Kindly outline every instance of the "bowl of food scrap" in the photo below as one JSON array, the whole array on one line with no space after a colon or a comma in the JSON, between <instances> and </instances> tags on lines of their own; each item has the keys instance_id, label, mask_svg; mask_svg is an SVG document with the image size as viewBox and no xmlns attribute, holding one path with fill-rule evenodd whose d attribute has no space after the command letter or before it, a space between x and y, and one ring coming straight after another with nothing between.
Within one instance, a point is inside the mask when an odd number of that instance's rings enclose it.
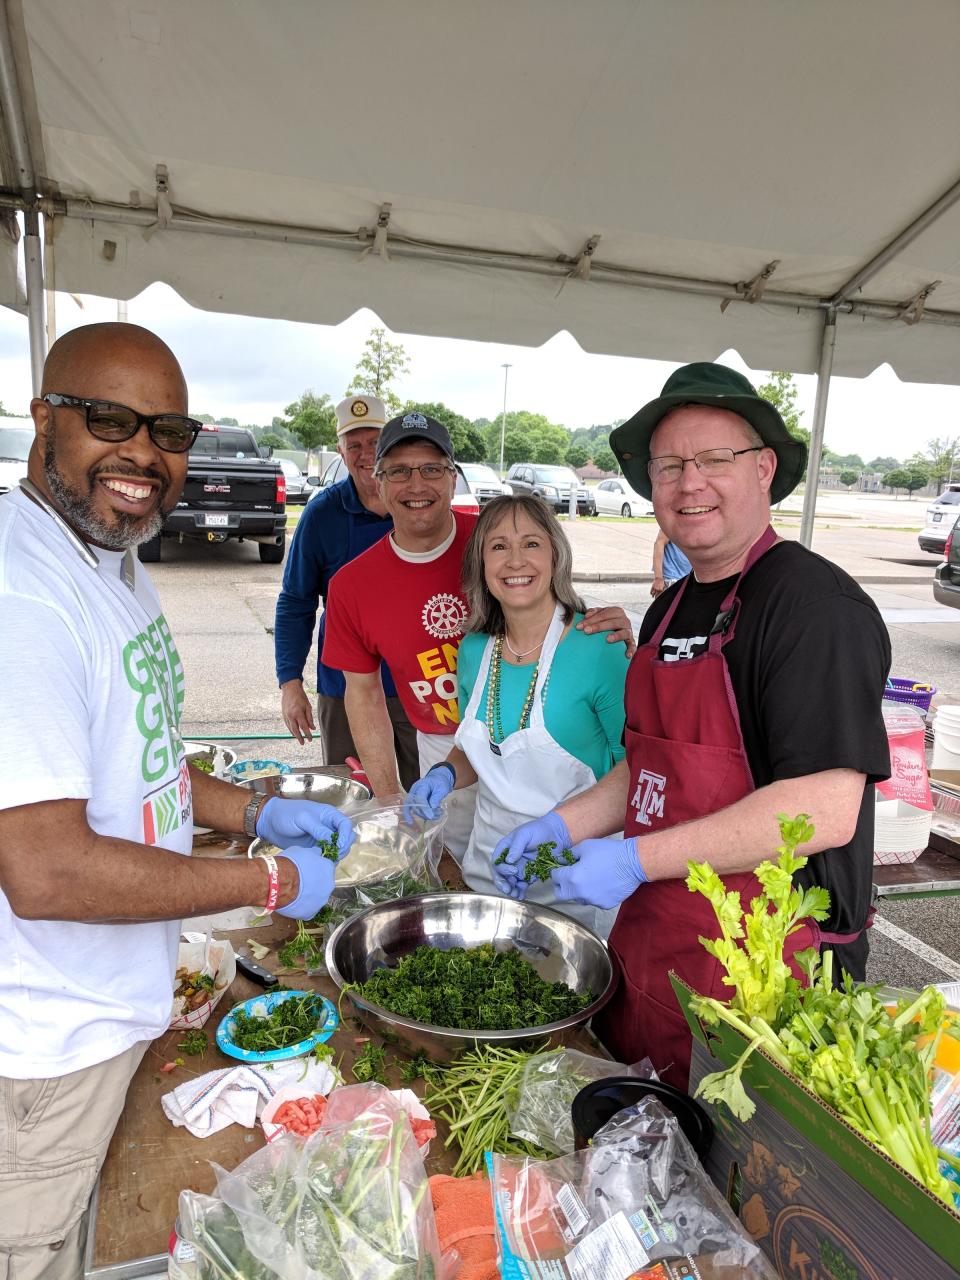
<instances>
[{"instance_id":1,"label":"bowl of food scrap","mask_svg":"<svg viewBox=\"0 0 960 1280\"><path fill-rule=\"evenodd\" d=\"M616 972L604 942L577 921L549 907L498 896L470 893L436 893L375 905L345 921L330 937L325 954L329 976L353 1003L361 1020L388 1040L444 1062L460 1050L481 1043L516 1045L548 1039L561 1045L602 1008L613 993Z\"/></svg>"}]
</instances>

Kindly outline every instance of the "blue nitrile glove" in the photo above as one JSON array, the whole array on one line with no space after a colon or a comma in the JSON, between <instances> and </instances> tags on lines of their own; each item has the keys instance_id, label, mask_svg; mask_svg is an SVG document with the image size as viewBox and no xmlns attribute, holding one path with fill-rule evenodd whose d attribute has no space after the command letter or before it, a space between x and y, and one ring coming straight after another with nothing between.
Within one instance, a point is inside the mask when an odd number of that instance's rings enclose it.
<instances>
[{"instance_id":1,"label":"blue nitrile glove","mask_svg":"<svg viewBox=\"0 0 960 1280\"><path fill-rule=\"evenodd\" d=\"M454 788L455 782L455 772L453 766L444 761L431 767L426 774L411 786L404 804L404 821L410 822L414 816L435 820L441 816L441 804Z\"/></svg>"},{"instance_id":2,"label":"blue nitrile glove","mask_svg":"<svg viewBox=\"0 0 960 1280\"><path fill-rule=\"evenodd\" d=\"M258 815L255 829L258 836L281 849L315 847L320 840L330 840L333 833L337 833L339 859L345 855L354 841L354 830L351 821L333 806L306 800L271 797Z\"/></svg>"},{"instance_id":3,"label":"blue nitrile glove","mask_svg":"<svg viewBox=\"0 0 960 1280\"><path fill-rule=\"evenodd\" d=\"M492 856L492 874L497 889L508 896L522 900L528 887L523 877L526 864L534 859L539 845L546 842L555 842L557 853L570 847L571 839L566 823L560 815L554 810L539 818L520 825L497 843ZM507 855L502 863L497 861L505 851Z\"/></svg>"},{"instance_id":4,"label":"blue nitrile glove","mask_svg":"<svg viewBox=\"0 0 960 1280\"><path fill-rule=\"evenodd\" d=\"M293 847L282 851L278 856L290 860L297 868L299 875L298 895L286 906L274 908L275 914L296 919L312 919L326 904L334 887L336 863L326 857L316 849L305 849Z\"/></svg>"},{"instance_id":5,"label":"blue nitrile glove","mask_svg":"<svg viewBox=\"0 0 960 1280\"><path fill-rule=\"evenodd\" d=\"M574 901L586 903L602 909L611 909L617 907L648 879L639 859L636 837L621 840L607 838L584 840L571 849L577 860L575 864L552 870L551 877L557 902Z\"/></svg>"}]
</instances>

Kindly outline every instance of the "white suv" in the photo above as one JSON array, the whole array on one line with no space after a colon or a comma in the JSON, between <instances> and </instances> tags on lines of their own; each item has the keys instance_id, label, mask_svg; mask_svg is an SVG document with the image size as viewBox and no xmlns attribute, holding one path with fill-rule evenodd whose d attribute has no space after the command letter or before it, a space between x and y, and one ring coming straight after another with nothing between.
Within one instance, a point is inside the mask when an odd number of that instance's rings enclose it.
<instances>
[{"instance_id":1,"label":"white suv","mask_svg":"<svg viewBox=\"0 0 960 1280\"><path fill-rule=\"evenodd\" d=\"M960 483L949 485L926 510L926 525L917 538L922 550L937 554L943 555L947 536L960 513Z\"/></svg>"}]
</instances>

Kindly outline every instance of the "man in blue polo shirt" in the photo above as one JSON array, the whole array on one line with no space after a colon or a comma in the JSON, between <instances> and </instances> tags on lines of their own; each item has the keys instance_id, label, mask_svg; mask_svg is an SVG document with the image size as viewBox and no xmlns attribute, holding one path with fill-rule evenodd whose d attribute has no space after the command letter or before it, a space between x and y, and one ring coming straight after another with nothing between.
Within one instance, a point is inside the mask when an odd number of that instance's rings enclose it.
<instances>
[{"instance_id":1,"label":"man in blue polo shirt","mask_svg":"<svg viewBox=\"0 0 960 1280\"><path fill-rule=\"evenodd\" d=\"M385 405L379 398L365 394L348 397L336 407L338 446L349 476L310 500L300 519L288 554L275 616L275 658L284 722L299 742L312 741L315 728L319 732L324 763L337 764L356 753L344 707L345 680L341 672L325 665L321 660L326 618L322 615L318 629L317 722L303 684L303 672L311 648L319 603L326 600L330 579L344 565L385 536L393 527L373 476L376 446L386 419ZM407 789L420 775L416 733L402 708L391 676L385 664L381 670L401 779Z\"/></svg>"}]
</instances>

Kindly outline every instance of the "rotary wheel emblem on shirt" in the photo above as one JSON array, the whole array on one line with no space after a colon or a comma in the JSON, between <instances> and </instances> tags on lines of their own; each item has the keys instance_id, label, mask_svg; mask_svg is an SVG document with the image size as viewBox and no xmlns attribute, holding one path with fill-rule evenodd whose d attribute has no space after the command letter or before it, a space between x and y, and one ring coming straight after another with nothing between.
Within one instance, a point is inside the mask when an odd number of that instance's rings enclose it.
<instances>
[{"instance_id":1,"label":"rotary wheel emblem on shirt","mask_svg":"<svg viewBox=\"0 0 960 1280\"><path fill-rule=\"evenodd\" d=\"M467 609L464 603L458 596L448 593L438 593L428 600L422 609L422 624L427 633L435 638L444 640L460 636L467 617Z\"/></svg>"}]
</instances>

